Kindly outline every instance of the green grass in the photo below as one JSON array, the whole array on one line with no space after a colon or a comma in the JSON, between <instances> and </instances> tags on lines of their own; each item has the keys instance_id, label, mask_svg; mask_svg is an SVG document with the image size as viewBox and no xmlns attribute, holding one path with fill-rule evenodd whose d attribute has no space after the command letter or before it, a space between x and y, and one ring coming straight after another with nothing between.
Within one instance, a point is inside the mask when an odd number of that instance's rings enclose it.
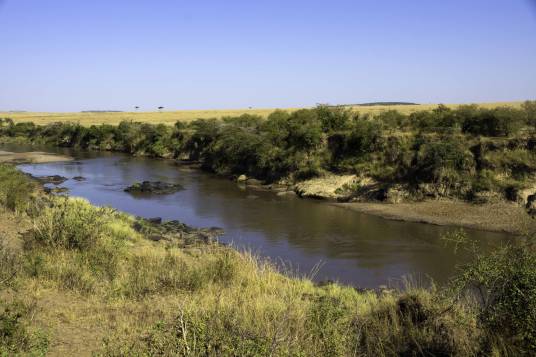
<instances>
[{"instance_id":1,"label":"green grass","mask_svg":"<svg viewBox=\"0 0 536 357\"><path fill-rule=\"evenodd\" d=\"M35 193L37 186L34 182L25 179L23 174L12 166L3 165L0 171L0 205L5 207L13 211L22 212L29 208L28 204L29 204L31 196Z\"/></svg>"}]
</instances>

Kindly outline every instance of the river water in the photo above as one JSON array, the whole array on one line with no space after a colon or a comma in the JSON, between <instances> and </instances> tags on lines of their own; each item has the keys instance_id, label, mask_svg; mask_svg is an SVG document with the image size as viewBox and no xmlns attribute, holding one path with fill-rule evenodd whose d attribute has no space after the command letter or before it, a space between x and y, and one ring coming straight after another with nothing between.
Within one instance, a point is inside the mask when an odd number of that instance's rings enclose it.
<instances>
[{"instance_id":1,"label":"river water","mask_svg":"<svg viewBox=\"0 0 536 357\"><path fill-rule=\"evenodd\" d=\"M280 265L288 273L308 276L317 281L331 280L371 289L380 285L400 285L402 281L409 280L417 284L427 285L430 277L437 283L445 283L455 272L456 266L471 258L464 250L455 253L452 247L446 247L441 235L455 228L389 220L332 206L325 202L278 196L273 193L249 189L232 181L193 169L175 165L172 161L133 157L114 153L89 153L48 149L46 151L68 153L75 157L77 161L43 164L19 165L22 171L36 175L62 175L70 179L60 186L69 188L70 195L83 197L97 205L108 205L139 216L179 220L192 226L205 227L215 226L224 228L226 234L219 241L232 244L239 249L247 249ZM185 189L172 195L133 196L122 191L126 186L141 180L160 181L182 184ZM483 251L511 239L512 235L474 230L465 230L471 239L475 239ZM10 146L2 149L14 151L27 151L28 147ZM76 176L83 176L88 180L80 182L71 179Z\"/></svg>"}]
</instances>

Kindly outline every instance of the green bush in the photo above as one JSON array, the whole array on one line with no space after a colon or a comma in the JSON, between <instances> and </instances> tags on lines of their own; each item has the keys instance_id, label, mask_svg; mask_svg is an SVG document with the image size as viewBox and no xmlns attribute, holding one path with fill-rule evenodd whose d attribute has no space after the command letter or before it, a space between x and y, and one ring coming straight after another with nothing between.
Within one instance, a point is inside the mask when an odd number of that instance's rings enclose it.
<instances>
[{"instance_id":1,"label":"green bush","mask_svg":"<svg viewBox=\"0 0 536 357\"><path fill-rule=\"evenodd\" d=\"M39 330L33 333L29 331L24 320L26 320L30 312L28 307L19 302L7 303L0 300L0 356L16 356L20 355L39 356L45 356L48 349L48 337Z\"/></svg>"},{"instance_id":2,"label":"green bush","mask_svg":"<svg viewBox=\"0 0 536 357\"><path fill-rule=\"evenodd\" d=\"M458 295L471 295L475 300L478 313L479 324L486 333L486 339L485 344L498 346L505 349L505 354L514 355L529 355L536 350L536 269L536 253L532 244L533 238L527 242L508 245L488 255L478 255L475 262L461 268L459 275L454 279L453 286Z\"/></svg>"},{"instance_id":3,"label":"green bush","mask_svg":"<svg viewBox=\"0 0 536 357\"><path fill-rule=\"evenodd\" d=\"M486 154L484 158L483 163L486 167L494 169L507 174L512 177L522 180L535 172L536 172L536 155L532 150L522 149L512 149L514 150L493 151Z\"/></svg>"},{"instance_id":4,"label":"green bush","mask_svg":"<svg viewBox=\"0 0 536 357\"><path fill-rule=\"evenodd\" d=\"M319 106L315 108L316 114L321 124L322 130L327 133L335 131L339 131L349 129L353 120L358 116L349 109L348 108L336 107Z\"/></svg>"},{"instance_id":5,"label":"green bush","mask_svg":"<svg viewBox=\"0 0 536 357\"><path fill-rule=\"evenodd\" d=\"M0 205L1 205L13 211L24 212L30 207L32 197L38 186L34 182L30 180L13 166L4 164L0 164Z\"/></svg>"},{"instance_id":6,"label":"green bush","mask_svg":"<svg viewBox=\"0 0 536 357\"><path fill-rule=\"evenodd\" d=\"M409 119L412 127L419 131L434 131L437 127L436 117L433 112L427 111L419 111L410 114Z\"/></svg>"},{"instance_id":7,"label":"green bush","mask_svg":"<svg viewBox=\"0 0 536 357\"><path fill-rule=\"evenodd\" d=\"M41 245L56 248L87 250L95 247L102 236L103 232L103 226L105 218L103 209L91 206L87 200L76 198L64 198L58 197L55 201L53 205L44 209L40 216L36 218L32 232L32 236L35 241Z\"/></svg>"},{"instance_id":8,"label":"green bush","mask_svg":"<svg viewBox=\"0 0 536 357\"><path fill-rule=\"evenodd\" d=\"M446 137L436 141L428 141L418 145L417 155L413 164L414 168L412 175L414 180L422 182L438 182L445 174L449 170L455 174L462 173L468 173L474 169L474 161L471 154L461 142L452 137Z\"/></svg>"},{"instance_id":9,"label":"green bush","mask_svg":"<svg viewBox=\"0 0 536 357\"><path fill-rule=\"evenodd\" d=\"M359 119L353 123L351 130L343 132L334 133L328 137L328 148L331 158L331 167L337 171L346 171L351 167L360 162L368 161L370 154L379 150L382 146L381 123L374 121Z\"/></svg>"},{"instance_id":10,"label":"green bush","mask_svg":"<svg viewBox=\"0 0 536 357\"><path fill-rule=\"evenodd\" d=\"M501 107L493 109L478 109L475 107L465 107L459 110L459 116L463 119L462 128L463 132L475 135L492 136L509 136L517 133L526 123L526 118L523 111L507 107Z\"/></svg>"},{"instance_id":11,"label":"green bush","mask_svg":"<svg viewBox=\"0 0 536 357\"><path fill-rule=\"evenodd\" d=\"M478 355L480 334L473 326L471 313L451 304L451 301L432 294L415 291L410 291L392 301L385 301L361 321L356 320L356 326L358 330L358 355L377 356L474 356Z\"/></svg>"},{"instance_id":12,"label":"green bush","mask_svg":"<svg viewBox=\"0 0 536 357\"><path fill-rule=\"evenodd\" d=\"M481 192L492 191L496 188L497 184L494 175L492 171L485 169L479 172L479 173L473 180L471 189L473 194Z\"/></svg>"},{"instance_id":13,"label":"green bush","mask_svg":"<svg viewBox=\"0 0 536 357\"><path fill-rule=\"evenodd\" d=\"M9 356L22 354L26 355L45 356L48 346L48 342L47 338L42 332L38 331L33 333L28 330L26 321L31 312L29 307L18 301L8 301L9 294L4 294L4 289L14 287L14 281L18 274L23 261L19 255L15 254L4 245L3 239L0 239L0 356Z\"/></svg>"},{"instance_id":14,"label":"green bush","mask_svg":"<svg viewBox=\"0 0 536 357\"><path fill-rule=\"evenodd\" d=\"M2 238L0 240L0 289L1 289L12 284L21 264L19 256L15 254L9 249L5 245Z\"/></svg>"},{"instance_id":15,"label":"green bush","mask_svg":"<svg viewBox=\"0 0 536 357\"><path fill-rule=\"evenodd\" d=\"M89 294L98 284L106 284L115 280L121 274L120 265L125 256L125 241L136 239L140 236L132 227L132 221L128 216L118 213L112 209L95 207L85 200L76 198L55 197L48 207L44 208L34 222L32 230L25 238L25 248L27 252L27 258L26 271L29 275L56 282L61 288Z\"/></svg>"},{"instance_id":16,"label":"green bush","mask_svg":"<svg viewBox=\"0 0 536 357\"><path fill-rule=\"evenodd\" d=\"M523 103L522 107L526 114L527 118L527 124L533 128L534 129L536 129L536 101L527 101Z\"/></svg>"},{"instance_id":17,"label":"green bush","mask_svg":"<svg viewBox=\"0 0 536 357\"><path fill-rule=\"evenodd\" d=\"M288 146L289 150L296 152L296 151L309 152L317 148L320 144L323 137L322 124L319 119L316 111L303 109L292 113L287 121L286 125L288 126L288 135L286 139L286 143Z\"/></svg>"},{"instance_id":18,"label":"green bush","mask_svg":"<svg viewBox=\"0 0 536 357\"><path fill-rule=\"evenodd\" d=\"M355 334L348 333L352 326L352 318L351 309L340 298L327 295L317 296L313 302L308 312L306 329L310 332L313 346L315 346L315 355L328 356L341 356L349 354L348 347L356 343L356 338Z\"/></svg>"}]
</instances>

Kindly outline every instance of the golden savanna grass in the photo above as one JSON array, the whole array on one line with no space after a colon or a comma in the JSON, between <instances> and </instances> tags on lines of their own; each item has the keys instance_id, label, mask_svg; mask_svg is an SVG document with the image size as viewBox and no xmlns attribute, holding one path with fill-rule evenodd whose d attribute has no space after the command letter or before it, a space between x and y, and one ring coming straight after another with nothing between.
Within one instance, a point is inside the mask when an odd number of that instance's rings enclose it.
<instances>
[{"instance_id":1,"label":"golden savanna grass","mask_svg":"<svg viewBox=\"0 0 536 357\"><path fill-rule=\"evenodd\" d=\"M227 116L237 116L243 114L251 114L265 117L277 109L273 108L257 109L186 110L174 111L150 112L90 112L84 113L80 112L62 113L32 112L0 112L0 118L10 118L17 122L33 122L38 125L43 125L54 122L68 122L79 123L85 126L104 124L116 125L122 121L135 121L146 122L154 124L173 124L178 121L188 122L196 119L219 118ZM435 108L438 104L423 104L419 105L395 105L353 106L352 109L361 113L365 113L376 114L388 110L397 110L406 114L421 110L429 110ZM478 103L478 105L484 108L491 108L502 106L520 107L522 102L496 102L492 103ZM281 108L287 111L294 111L301 108ZM460 104L447 104L448 107L455 108Z\"/></svg>"}]
</instances>

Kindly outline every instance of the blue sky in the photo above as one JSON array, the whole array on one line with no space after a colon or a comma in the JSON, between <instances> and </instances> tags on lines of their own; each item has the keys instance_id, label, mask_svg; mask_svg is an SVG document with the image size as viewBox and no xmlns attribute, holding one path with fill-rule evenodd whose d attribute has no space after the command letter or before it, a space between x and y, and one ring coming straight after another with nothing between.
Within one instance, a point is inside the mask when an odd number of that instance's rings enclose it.
<instances>
[{"instance_id":1,"label":"blue sky","mask_svg":"<svg viewBox=\"0 0 536 357\"><path fill-rule=\"evenodd\" d=\"M534 0L496 0L342 1L286 0L257 1L83 0L0 0L0 110L71 111L102 109L128 110L137 105L144 110L152 110L161 105L169 109L183 109L310 106L319 103L339 104L391 100L452 103L536 99L536 5Z\"/></svg>"}]
</instances>

